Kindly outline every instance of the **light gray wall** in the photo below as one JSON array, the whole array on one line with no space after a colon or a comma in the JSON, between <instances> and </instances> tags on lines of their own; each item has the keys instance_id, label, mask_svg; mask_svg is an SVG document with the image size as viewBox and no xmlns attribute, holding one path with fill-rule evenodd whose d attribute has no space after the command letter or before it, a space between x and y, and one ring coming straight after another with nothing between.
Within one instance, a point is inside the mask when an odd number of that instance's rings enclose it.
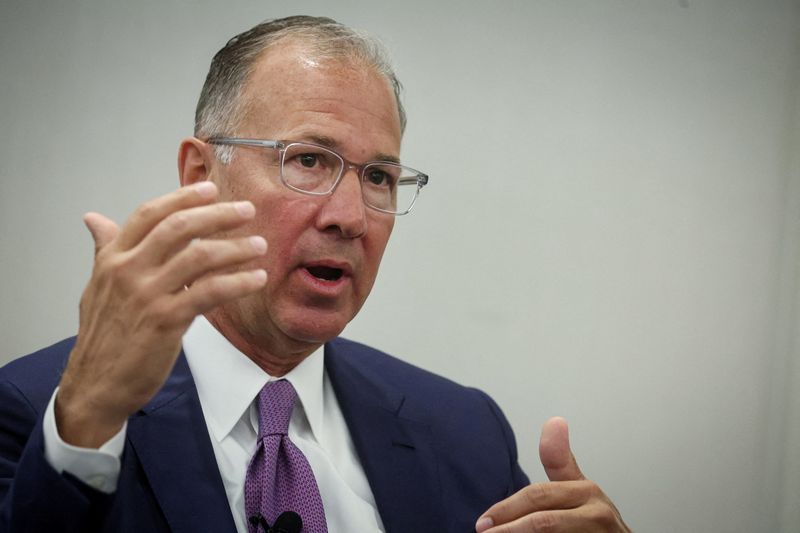
<instances>
[{"instance_id":1,"label":"light gray wall","mask_svg":"<svg viewBox=\"0 0 800 533\"><path fill-rule=\"evenodd\" d=\"M770 500L780 502L780 523L785 531L797 530L800 523L800 474L800 89L800 64L795 60L796 79L795 92L794 125L789 135L790 158L789 181L787 185L783 264L781 270L782 281L780 285L778 334L774 361L776 365L774 372L775 378L773 401L770 412L776 419L770 436L776 449L784 451L782 455L776 455L764 479L778 472L776 479L783 479L783 483L774 485L764 493L766 506Z\"/></svg>"},{"instance_id":2,"label":"light gray wall","mask_svg":"<svg viewBox=\"0 0 800 533\"><path fill-rule=\"evenodd\" d=\"M96 209L122 221L139 202L176 187L175 154L180 138L191 133L193 108L211 56L231 36L260 20L299 12L326 14L380 35L392 51L405 84L410 119L403 159L433 176L414 214L398 221L373 297L345 333L494 395L517 431L522 464L534 479L542 479L536 448L541 423L555 413L568 417L579 464L613 497L635 530L705 532L797 531L800 469L800 326L800 251L800 112L798 107L800 3L787 0L568 0L493 2L297 2L213 1L161 2L4 0L0 5L0 333L3 362L75 332L78 300L91 266L91 242L80 221L82 212Z\"/></svg>"}]
</instances>

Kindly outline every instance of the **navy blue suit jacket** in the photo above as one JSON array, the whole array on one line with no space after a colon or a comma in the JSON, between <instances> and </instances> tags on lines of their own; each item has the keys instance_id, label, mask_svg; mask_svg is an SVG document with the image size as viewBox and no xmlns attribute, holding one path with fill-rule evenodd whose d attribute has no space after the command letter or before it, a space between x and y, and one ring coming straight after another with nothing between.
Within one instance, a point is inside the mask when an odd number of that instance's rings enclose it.
<instances>
[{"instance_id":1,"label":"navy blue suit jacket","mask_svg":"<svg viewBox=\"0 0 800 533\"><path fill-rule=\"evenodd\" d=\"M0 368L0 532L118 532L235 533L235 528L192 377L182 353L165 385L144 408L129 419L118 489L113 495L103 495L68 474L61 475L51 468L43 455L42 417L75 339L68 339ZM497 405L485 393L459 385L363 345L338 338L325 346L325 365L388 533L444 532L463 533L472 531L476 519L485 509L529 483L518 464L513 432Z\"/></svg>"}]
</instances>

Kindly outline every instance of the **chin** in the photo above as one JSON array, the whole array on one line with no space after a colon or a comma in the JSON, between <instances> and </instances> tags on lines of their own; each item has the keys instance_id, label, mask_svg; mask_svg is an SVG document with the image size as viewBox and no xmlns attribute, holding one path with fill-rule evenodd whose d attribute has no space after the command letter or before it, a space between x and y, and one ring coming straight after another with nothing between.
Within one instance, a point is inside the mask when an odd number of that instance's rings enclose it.
<instances>
[{"instance_id":1,"label":"chin","mask_svg":"<svg viewBox=\"0 0 800 533\"><path fill-rule=\"evenodd\" d=\"M338 336L344 329L351 317L346 317L336 313L307 312L293 319L283 320L281 330L290 338L300 341L318 344L327 342Z\"/></svg>"}]
</instances>

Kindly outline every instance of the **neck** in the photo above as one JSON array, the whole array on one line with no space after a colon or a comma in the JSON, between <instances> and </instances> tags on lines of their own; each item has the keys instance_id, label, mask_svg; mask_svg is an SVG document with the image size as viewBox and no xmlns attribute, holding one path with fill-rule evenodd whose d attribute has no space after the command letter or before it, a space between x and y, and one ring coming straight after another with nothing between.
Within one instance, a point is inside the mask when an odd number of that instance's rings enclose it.
<instances>
[{"instance_id":1,"label":"neck","mask_svg":"<svg viewBox=\"0 0 800 533\"><path fill-rule=\"evenodd\" d=\"M217 308L204 315L207 319L229 342L271 376L276 377L284 376L318 348L322 344L294 341L269 334L255 335L243 324L239 324L221 308Z\"/></svg>"}]
</instances>

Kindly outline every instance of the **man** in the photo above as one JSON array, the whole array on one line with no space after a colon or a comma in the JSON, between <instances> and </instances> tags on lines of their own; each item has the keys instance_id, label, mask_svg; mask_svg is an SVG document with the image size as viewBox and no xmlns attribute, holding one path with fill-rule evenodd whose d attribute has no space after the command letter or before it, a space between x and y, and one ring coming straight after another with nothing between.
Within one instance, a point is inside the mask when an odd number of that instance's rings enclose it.
<instances>
[{"instance_id":1,"label":"man","mask_svg":"<svg viewBox=\"0 0 800 533\"><path fill-rule=\"evenodd\" d=\"M198 105L194 137L182 141L179 150L180 189L142 205L122 227L96 212L84 216L95 243L95 266L81 301L79 335L10 364L0 371L0 531L264 531L297 510L305 532L518 531L627 530L615 508L595 484L584 479L570 453L565 422L555 418L544 427L540 453L551 483L530 485L518 465L513 433L499 409L486 395L419 370L375 350L336 337L361 308L372 286L396 216L408 211L428 176L398 162L405 120L396 77L374 42L327 18L293 17L262 24L234 38L215 56Z\"/></svg>"}]
</instances>

